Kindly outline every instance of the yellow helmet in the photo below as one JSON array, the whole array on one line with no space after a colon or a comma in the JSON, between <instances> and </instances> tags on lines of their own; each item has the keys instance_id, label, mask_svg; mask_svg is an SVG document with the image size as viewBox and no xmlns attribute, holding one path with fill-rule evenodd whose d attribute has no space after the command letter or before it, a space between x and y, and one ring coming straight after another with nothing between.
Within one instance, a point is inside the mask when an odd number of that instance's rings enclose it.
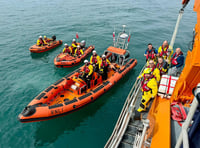
<instances>
[{"instance_id":1,"label":"yellow helmet","mask_svg":"<svg viewBox=\"0 0 200 148\"><path fill-rule=\"evenodd\" d=\"M151 73L151 69L149 68L145 68L143 73L146 74L150 74Z\"/></svg>"},{"instance_id":2,"label":"yellow helmet","mask_svg":"<svg viewBox=\"0 0 200 148\"><path fill-rule=\"evenodd\" d=\"M46 38L46 36L43 37Z\"/></svg>"}]
</instances>

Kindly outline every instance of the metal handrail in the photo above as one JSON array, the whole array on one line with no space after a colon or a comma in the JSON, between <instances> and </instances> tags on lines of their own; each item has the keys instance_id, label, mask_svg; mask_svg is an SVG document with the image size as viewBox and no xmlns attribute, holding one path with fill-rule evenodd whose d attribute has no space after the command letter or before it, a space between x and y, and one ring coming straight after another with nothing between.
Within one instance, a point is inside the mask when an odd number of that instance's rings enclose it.
<instances>
[{"instance_id":1,"label":"metal handrail","mask_svg":"<svg viewBox=\"0 0 200 148\"><path fill-rule=\"evenodd\" d=\"M138 94L140 89L140 84L141 80L139 79L140 80L136 80L133 86L128 95L121 112L117 122L111 136L110 137L108 141L105 146L105 148L109 147L113 148L118 146L122 138L128 124L132 113L135 106L131 104L135 104L136 99L137 95L135 94ZM146 63L139 74L141 75L143 71L146 66ZM127 120L123 120L126 118L128 118Z\"/></svg>"}]
</instances>

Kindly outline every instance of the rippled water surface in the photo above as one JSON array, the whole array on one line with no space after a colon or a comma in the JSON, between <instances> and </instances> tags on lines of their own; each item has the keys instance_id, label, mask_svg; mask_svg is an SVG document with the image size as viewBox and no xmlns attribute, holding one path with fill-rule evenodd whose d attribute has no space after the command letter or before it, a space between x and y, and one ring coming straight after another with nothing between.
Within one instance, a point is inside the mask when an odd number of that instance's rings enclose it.
<instances>
[{"instance_id":1,"label":"rippled water surface","mask_svg":"<svg viewBox=\"0 0 200 148\"><path fill-rule=\"evenodd\" d=\"M0 1L0 87L0 148L14 147L19 148L43 147L92 148L102 148L111 134L116 121L126 98L136 78L145 62L143 54L149 42L153 43L154 47L160 46L165 39L170 41L181 4L180 0L142 0L88 0L84 1L78 0L69 1L63 0L56 0L52 1L44 0L5 0ZM30 101L42 91L50 85L82 65L82 64L72 68L56 68L53 63L55 56L62 51L63 45L45 53L37 54L31 54L28 49L31 45L35 44L39 35L44 35L51 36L55 34L58 38L70 44L77 31L79 35L79 40L86 40L87 45L95 45L97 52L101 55L105 49L112 44L112 32L115 27L117 32L123 24L127 24L127 28L131 33L131 39L129 45L129 49L132 57L138 59L138 65L132 70L110 90L99 98L93 103L88 105L82 109L66 116L47 121L23 124L17 120L17 116ZM192 11L194 0L192 0L185 10L180 26L174 48L181 47L186 55L188 48L188 44L192 39L192 32L196 22L196 13Z\"/></svg>"}]
</instances>

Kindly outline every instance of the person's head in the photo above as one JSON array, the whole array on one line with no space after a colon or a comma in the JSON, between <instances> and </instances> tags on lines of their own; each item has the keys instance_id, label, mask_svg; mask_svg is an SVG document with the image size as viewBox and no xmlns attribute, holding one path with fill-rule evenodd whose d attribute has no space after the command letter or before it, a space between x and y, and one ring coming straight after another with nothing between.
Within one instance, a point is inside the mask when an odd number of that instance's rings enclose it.
<instances>
[{"instance_id":1,"label":"person's head","mask_svg":"<svg viewBox=\"0 0 200 148\"><path fill-rule=\"evenodd\" d=\"M163 47L167 47L168 45L168 41L166 39L163 43Z\"/></svg>"},{"instance_id":2,"label":"person's head","mask_svg":"<svg viewBox=\"0 0 200 148\"><path fill-rule=\"evenodd\" d=\"M151 69L149 68L145 68L144 70L144 74L145 78L147 78L151 77L152 73L151 75Z\"/></svg>"},{"instance_id":3,"label":"person's head","mask_svg":"<svg viewBox=\"0 0 200 148\"><path fill-rule=\"evenodd\" d=\"M92 52L95 57L97 54L95 50L92 51L94 52Z\"/></svg>"},{"instance_id":4,"label":"person's head","mask_svg":"<svg viewBox=\"0 0 200 148\"><path fill-rule=\"evenodd\" d=\"M106 60L106 57L104 53L102 56L102 60Z\"/></svg>"},{"instance_id":5,"label":"person's head","mask_svg":"<svg viewBox=\"0 0 200 148\"><path fill-rule=\"evenodd\" d=\"M85 46L86 43L85 40L82 40L80 44L81 46Z\"/></svg>"},{"instance_id":6,"label":"person's head","mask_svg":"<svg viewBox=\"0 0 200 148\"><path fill-rule=\"evenodd\" d=\"M66 46L64 47L68 47L68 44L67 43L63 44Z\"/></svg>"},{"instance_id":7,"label":"person's head","mask_svg":"<svg viewBox=\"0 0 200 148\"><path fill-rule=\"evenodd\" d=\"M153 47L151 43L148 44L148 49L150 49L150 51Z\"/></svg>"},{"instance_id":8,"label":"person's head","mask_svg":"<svg viewBox=\"0 0 200 148\"><path fill-rule=\"evenodd\" d=\"M77 45L77 49L80 49L80 45Z\"/></svg>"},{"instance_id":9,"label":"person's head","mask_svg":"<svg viewBox=\"0 0 200 148\"><path fill-rule=\"evenodd\" d=\"M39 36L39 39L42 39L42 36Z\"/></svg>"},{"instance_id":10,"label":"person's head","mask_svg":"<svg viewBox=\"0 0 200 148\"><path fill-rule=\"evenodd\" d=\"M88 60L84 60L84 64L87 65L89 64L89 61Z\"/></svg>"},{"instance_id":11,"label":"person's head","mask_svg":"<svg viewBox=\"0 0 200 148\"><path fill-rule=\"evenodd\" d=\"M77 41L74 39L71 41L74 43Z\"/></svg>"},{"instance_id":12,"label":"person's head","mask_svg":"<svg viewBox=\"0 0 200 148\"><path fill-rule=\"evenodd\" d=\"M180 48L176 48L176 54L178 54L182 51L181 50Z\"/></svg>"},{"instance_id":13,"label":"person's head","mask_svg":"<svg viewBox=\"0 0 200 148\"><path fill-rule=\"evenodd\" d=\"M163 63L163 57L161 56L158 57L158 62L159 64Z\"/></svg>"},{"instance_id":14,"label":"person's head","mask_svg":"<svg viewBox=\"0 0 200 148\"><path fill-rule=\"evenodd\" d=\"M153 68L154 66L154 60L149 60L149 64L150 68Z\"/></svg>"},{"instance_id":15,"label":"person's head","mask_svg":"<svg viewBox=\"0 0 200 148\"><path fill-rule=\"evenodd\" d=\"M47 39L46 35L45 37L44 35L44 39Z\"/></svg>"}]
</instances>

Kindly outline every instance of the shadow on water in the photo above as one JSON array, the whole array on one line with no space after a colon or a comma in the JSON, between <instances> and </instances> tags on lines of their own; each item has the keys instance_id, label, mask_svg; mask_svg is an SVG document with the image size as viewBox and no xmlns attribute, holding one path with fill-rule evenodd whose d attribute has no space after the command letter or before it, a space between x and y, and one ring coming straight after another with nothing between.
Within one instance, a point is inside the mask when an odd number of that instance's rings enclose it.
<instances>
[{"instance_id":1,"label":"shadow on water","mask_svg":"<svg viewBox=\"0 0 200 148\"><path fill-rule=\"evenodd\" d=\"M98 98L93 102L74 112L63 117L56 118L52 120L45 121L38 123L37 127L38 126L34 136L35 140L34 145L37 146L46 146L52 143L58 139L62 134L69 134L74 131L75 131L77 127L84 126L84 121L88 119L90 117L94 116L98 110L104 106L112 96L120 90L120 85L124 85L129 80L130 80L131 75L134 75L135 71L136 70L132 70L123 78L112 88L109 91Z\"/></svg>"}]
</instances>

